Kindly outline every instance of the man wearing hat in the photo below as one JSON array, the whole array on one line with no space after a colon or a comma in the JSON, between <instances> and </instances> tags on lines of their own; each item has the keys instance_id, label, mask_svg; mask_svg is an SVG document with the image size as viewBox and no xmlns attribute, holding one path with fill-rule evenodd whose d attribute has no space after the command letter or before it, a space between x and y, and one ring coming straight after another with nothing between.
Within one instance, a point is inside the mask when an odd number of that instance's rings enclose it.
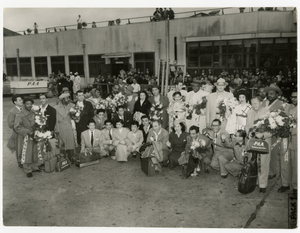
<instances>
[{"instance_id":1,"label":"man wearing hat","mask_svg":"<svg viewBox=\"0 0 300 233\"><path fill-rule=\"evenodd\" d=\"M125 94L127 98L127 103L125 104L124 105L125 108L129 109L130 112L133 112L135 101L136 103L137 98L138 97L134 96L133 92L134 90L133 86L129 85L128 84L125 88Z\"/></svg>"},{"instance_id":2,"label":"man wearing hat","mask_svg":"<svg viewBox=\"0 0 300 233\"><path fill-rule=\"evenodd\" d=\"M233 98L233 94L225 91L224 89L225 89L228 84L223 78L219 78L214 84L216 87L216 92L214 93L209 94L207 97L206 117L206 124L208 128L214 119L219 119L221 115L217 114L217 110L218 106L217 105L217 101L218 97L226 98L228 99ZM226 123L227 122L222 122L222 129L225 129Z\"/></svg>"},{"instance_id":3,"label":"man wearing hat","mask_svg":"<svg viewBox=\"0 0 300 233\"><path fill-rule=\"evenodd\" d=\"M187 104L188 102L189 106L193 106L202 102L204 96L208 96L210 94L201 88L207 84L198 80L194 79L192 86L193 90L189 92L187 97L186 102ZM198 126L200 129L200 133L205 127L205 125L201 124L201 122L205 121L206 116L204 115L198 115L197 116L196 111L194 108L192 115L192 119L186 119L187 130L188 129L193 125Z\"/></svg>"},{"instance_id":4,"label":"man wearing hat","mask_svg":"<svg viewBox=\"0 0 300 233\"><path fill-rule=\"evenodd\" d=\"M60 103L57 105L53 107L56 109L56 119L55 132L59 134L60 138L63 140L64 144L64 148L60 148L65 150L68 156L68 157L71 161L74 157L75 141L75 137L72 125L71 117L69 113L71 107L74 107L74 103L70 103L70 94L68 93L64 93L59 96Z\"/></svg>"},{"instance_id":5,"label":"man wearing hat","mask_svg":"<svg viewBox=\"0 0 300 233\"><path fill-rule=\"evenodd\" d=\"M267 98L263 101L262 105L266 110L271 112L273 111L280 110L278 109L283 110L283 102L277 98L283 94L281 90L277 85L273 84L272 83L269 87L265 88L265 90L267 94ZM272 179L276 177L277 168L278 156L277 158L278 153L280 150L280 144L278 143L275 148L271 151L270 170L269 171L269 179ZM273 136L272 139L272 144L276 142L278 138Z\"/></svg>"},{"instance_id":6,"label":"man wearing hat","mask_svg":"<svg viewBox=\"0 0 300 233\"><path fill-rule=\"evenodd\" d=\"M24 103L24 107L19 114L17 114L14 124L14 128L15 132L19 135L21 140L23 143L19 145L22 148L18 148L22 151L21 158L21 164L23 164L23 169L26 174L28 178L33 177L32 172L36 171L40 171L38 167L39 164L36 144L34 142L33 138L34 134L35 116L34 112L31 109L33 105L34 101L31 99L26 99L22 102Z\"/></svg>"}]
</instances>

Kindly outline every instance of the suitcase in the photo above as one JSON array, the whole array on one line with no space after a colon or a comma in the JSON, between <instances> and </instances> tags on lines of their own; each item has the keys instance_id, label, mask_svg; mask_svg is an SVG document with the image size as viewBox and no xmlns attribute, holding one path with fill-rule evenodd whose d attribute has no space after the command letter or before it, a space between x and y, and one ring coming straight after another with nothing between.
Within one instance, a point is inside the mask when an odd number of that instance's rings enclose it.
<instances>
[{"instance_id":1,"label":"suitcase","mask_svg":"<svg viewBox=\"0 0 300 233\"><path fill-rule=\"evenodd\" d=\"M53 157L49 159L44 161L45 172L50 173L54 172L57 164L57 157Z\"/></svg>"},{"instance_id":2,"label":"suitcase","mask_svg":"<svg viewBox=\"0 0 300 233\"><path fill-rule=\"evenodd\" d=\"M56 171L59 172L63 171L69 168L70 168L71 164L70 160L67 158L63 158L65 157L61 154L59 155L57 155Z\"/></svg>"},{"instance_id":3,"label":"suitcase","mask_svg":"<svg viewBox=\"0 0 300 233\"><path fill-rule=\"evenodd\" d=\"M92 165L97 164L100 162L100 156L99 154L95 152L90 152L92 153L87 153L87 155L86 155L83 153L79 153L75 155L75 165L80 168L83 167Z\"/></svg>"},{"instance_id":4,"label":"suitcase","mask_svg":"<svg viewBox=\"0 0 300 233\"><path fill-rule=\"evenodd\" d=\"M149 177L151 177L155 175L155 167L153 163L152 162L151 158L141 158L141 170Z\"/></svg>"},{"instance_id":5,"label":"suitcase","mask_svg":"<svg viewBox=\"0 0 300 233\"><path fill-rule=\"evenodd\" d=\"M255 190L257 182L258 172L257 157L258 153L253 152L252 155L251 160L246 162L240 173L238 177L239 181L238 186L238 191L243 194L247 194L252 192Z\"/></svg>"}]
</instances>

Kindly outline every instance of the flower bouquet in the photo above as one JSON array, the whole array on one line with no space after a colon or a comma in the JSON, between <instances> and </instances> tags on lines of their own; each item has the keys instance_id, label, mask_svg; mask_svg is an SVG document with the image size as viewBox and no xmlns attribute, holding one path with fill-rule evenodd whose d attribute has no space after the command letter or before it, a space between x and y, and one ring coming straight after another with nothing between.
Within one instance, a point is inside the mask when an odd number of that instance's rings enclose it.
<instances>
[{"instance_id":1,"label":"flower bouquet","mask_svg":"<svg viewBox=\"0 0 300 233\"><path fill-rule=\"evenodd\" d=\"M191 120L192 119L192 115L194 108L194 106L189 104L187 104L185 105L187 112L187 114L186 119Z\"/></svg>"},{"instance_id":2,"label":"flower bouquet","mask_svg":"<svg viewBox=\"0 0 300 233\"><path fill-rule=\"evenodd\" d=\"M206 142L202 139L200 139L196 141L193 141L191 146L190 149L190 154L193 158L195 163L196 163L198 164L197 169L196 167L194 171L191 175L193 178L193 176L197 176L200 171L200 161L203 157L203 153L207 151Z\"/></svg>"},{"instance_id":3,"label":"flower bouquet","mask_svg":"<svg viewBox=\"0 0 300 233\"><path fill-rule=\"evenodd\" d=\"M163 111L163 104L161 103L159 104L153 104L151 108L150 107L150 111L149 115L151 120L161 120L163 116L162 117Z\"/></svg>"},{"instance_id":4,"label":"flower bouquet","mask_svg":"<svg viewBox=\"0 0 300 233\"><path fill-rule=\"evenodd\" d=\"M40 107L36 105L32 105L31 111L33 111L36 115L38 111L39 111Z\"/></svg>"},{"instance_id":5,"label":"flower bouquet","mask_svg":"<svg viewBox=\"0 0 300 233\"><path fill-rule=\"evenodd\" d=\"M253 127L250 130L250 132L255 133L265 133L265 132L269 133L274 136L282 138L288 138L290 133L290 129L296 127L296 121L294 117L290 115L290 116L281 110L275 110L277 111L268 112L265 114L260 118L254 121Z\"/></svg>"},{"instance_id":6,"label":"flower bouquet","mask_svg":"<svg viewBox=\"0 0 300 233\"><path fill-rule=\"evenodd\" d=\"M107 103L107 101L102 99L98 102L97 101L96 108L97 109L106 109Z\"/></svg>"},{"instance_id":7,"label":"flower bouquet","mask_svg":"<svg viewBox=\"0 0 300 233\"><path fill-rule=\"evenodd\" d=\"M70 108L69 113L71 117L74 121L78 123L80 119L82 112L83 108L81 107L76 105L76 106Z\"/></svg>"},{"instance_id":8,"label":"flower bouquet","mask_svg":"<svg viewBox=\"0 0 300 233\"><path fill-rule=\"evenodd\" d=\"M201 102L196 104L194 107L196 111L196 114L199 115L201 114L201 110L206 109L207 101L207 99L205 95L204 97L203 95L202 100Z\"/></svg>"}]
</instances>

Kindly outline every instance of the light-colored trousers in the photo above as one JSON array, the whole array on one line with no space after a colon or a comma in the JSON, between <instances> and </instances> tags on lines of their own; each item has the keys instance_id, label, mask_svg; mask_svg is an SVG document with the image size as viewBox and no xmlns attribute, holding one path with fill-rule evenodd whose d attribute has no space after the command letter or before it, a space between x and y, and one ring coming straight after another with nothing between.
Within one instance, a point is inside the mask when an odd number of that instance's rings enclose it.
<instances>
[{"instance_id":1,"label":"light-colored trousers","mask_svg":"<svg viewBox=\"0 0 300 233\"><path fill-rule=\"evenodd\" d=\"M220 170L221 176L226 175L228 174L227 169L226 171L225 165L229 163L234 157L233 153L229 154L221 154L221 156L218 152L218 154L214 154L211 163L211 167L216 170Z\"/></svg>"},{"instance_id":2,"label":"light-colored trousers","mask_svg":"<svg viewBox=\"0 0 300 233\"><path fill-rule=\"evenodd\" d=\"M297 189L297 151L295 150L289 149L288 153L288 161L285 160L284 155L281 155L281 180L282 186L288 187L290 184L293 189Z\"/></svg>"},{"instance_id":3,"label":"light-colored trousers","mask_svg":"<svg viewBox=\"0 0 300 233\"><path fill-rule=\"evenodd\" d=\"M260 188L266 188L268 184L268 180L270 164L271 152L270 153L271 145L271 138L267 138L264 140L268 143L269 147L269 154L262 154L257 156L258 167L259 165L259 157L261 158L261 162L260 163L261 167L261 171L259 172L258 170L258 184Z\"/></svg>"}]
</instances>

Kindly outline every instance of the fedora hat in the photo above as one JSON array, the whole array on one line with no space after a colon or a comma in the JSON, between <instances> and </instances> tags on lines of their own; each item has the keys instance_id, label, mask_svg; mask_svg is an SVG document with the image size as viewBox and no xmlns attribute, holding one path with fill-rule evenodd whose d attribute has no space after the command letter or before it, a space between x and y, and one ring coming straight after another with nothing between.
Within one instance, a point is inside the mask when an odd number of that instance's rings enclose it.
<instances>
[{"instance_id":1,"label":"fedora hat","mask_svg":"<svg viewBox=\"0 0 300 233\"><path fill-rule=\"evenodd\" d=\"M271 84L270 86L265 88L265 92L268 92L269 90L273 90L278 92L280 97L283 93L279 87L275 84Z\"/></svg>"},{"instance_id":2,"label":"fedora hat","mask_svg":"<svg viewBox=\"0 0 300 233\"><path fill-rule=\"evenodd\" d=\"M192 85L200 85L201 83L201 81L196 79L195 78L191 84Z\"/></svg>"},{"instance_id":3,"label":"fedora hat","mask_svg":"<svg viewBox=\"0 0 300 233\"><path fill-rule=\"evenodd\" d=\"M215 86L222 85L228 86L227 85L229 84L224 80L226 79L220 78L217 80L218 81L214 83Z\"/></svg>"}]
</instances>

